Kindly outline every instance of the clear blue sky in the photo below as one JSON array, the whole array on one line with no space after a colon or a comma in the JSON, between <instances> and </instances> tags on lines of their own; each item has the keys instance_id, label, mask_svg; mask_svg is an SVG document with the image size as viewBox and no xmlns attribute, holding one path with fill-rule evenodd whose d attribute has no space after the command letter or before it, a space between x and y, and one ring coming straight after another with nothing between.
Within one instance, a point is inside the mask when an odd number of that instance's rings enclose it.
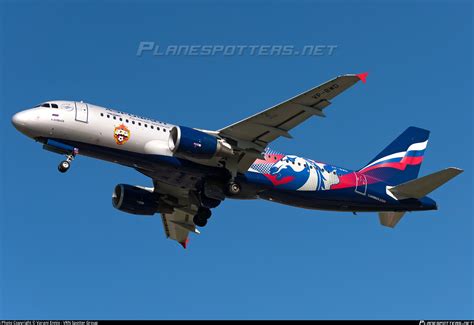
<instances>
[{"instance_id":1,"label":"clear blue sky","mask_svg":"<svg viewBox=\"0 0 474 325\"><path fill-rule=\"evenodd\" d=\"M472 6L470 2L446 1L388 2L261 2L147 2L119 1L55 3L1 1L1 187L1 285L0 318L125 318L130 319L167 318L473 318L472 97ZM150 185L151 181L133 170L80 156L66 175L60 175L56 169L61 157L42 150L40 146L16 131L9 122L14 113L48 99L82 100L174 123L216 130L343 73L370 72L367 84L360 83L333 101L325 119L314 118L293 131L294 140L283 139L272 144L275 149L350 168L360 168L409 125L419 126L433 131L420 175L453 165L465 169L465 173L432 194L441 210L408 214L395 230L380 227L376 213L351 214L297 209L263 201L227 201L214 211L214 215L200 237L192 236L188 250L165 238L160 218L137 217L114 210L110 202L115 183ZM332 56L305 56L159 57L135 55L139 41L154 41L160 44L291 44L296 46L327 44L339 46Z\"/></svg>"}]
</instances>

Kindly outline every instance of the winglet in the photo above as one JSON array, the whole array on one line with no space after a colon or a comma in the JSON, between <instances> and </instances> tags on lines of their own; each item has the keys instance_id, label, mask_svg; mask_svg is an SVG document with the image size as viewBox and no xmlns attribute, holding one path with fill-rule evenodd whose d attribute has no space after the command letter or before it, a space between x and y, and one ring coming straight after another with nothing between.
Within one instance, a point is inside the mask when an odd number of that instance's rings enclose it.
<instances>
[{"instance_id":1,"label":"winglet","mask_svg":"<svg viewBox=\"0 0 474 325\"><path fill-rule=\"evenodd\" d=\"M185 250L187 247L188 242L189 244L189 238L188 238L183 242L179 242L182 246Z\"/></svg>"},{"instance_id":2,"label":"winglet","mask_svg":"<svg viewBox=\"0 0 474 325\"><path fill-rule=\"evenodd\" d=\"M366 73L362 73L355 75L364 83L366 83L366 79L368 75L368 72L364 72Z\"/></svg>"}]
</instances>

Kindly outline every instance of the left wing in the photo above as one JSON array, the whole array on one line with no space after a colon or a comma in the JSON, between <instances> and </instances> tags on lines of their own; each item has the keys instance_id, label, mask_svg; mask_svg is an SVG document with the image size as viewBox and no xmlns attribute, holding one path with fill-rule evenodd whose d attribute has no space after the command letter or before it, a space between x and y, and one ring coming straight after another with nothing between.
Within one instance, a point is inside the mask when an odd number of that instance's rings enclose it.
<instances>
[{"instance_id":1,"label":"left wing","mask_svg":"<svg viewBox=\"0 0 474 325\"><path fill-rule=\"evenodd\" d=\"M154 186L152 190L155 195L160 207L162 207L156 212L161 214L164 231L167 238L174 240L181 244L183 248L187 247L189 233L201 234L194 223L193 219L202 203L197 192L197 184L201 182L202 178L197 175L182 173L178 173L175 177L179 179L178 185L173 185L165 181L162 175L157 173L157 171L147 170L136 168L136 170L153 179ZM176 179L174 179L174 184L177 184ZM168 173L171 179L172 173Z\"/></svg>"},{"instance_id":2,"label":"left wing","mask_svg":"<svg viewBox=\"0 0 474 325\"><path fill-rule=\"evenodd\" d=\"M189 239L187 235L191 232L198 234L200 233L193 221L193 217L197 212L200 204L197 197L193 195L189 187L182 188L154 180L154 192L159 196L161 201L171 207L171 211L160 212L162 219L165 235L170 239L175 240L181 244L186 249Z\"/></svg>"},{"instance_id":3,"label":"left wing","mask_svg":"<svg viewBox=\"0 0 474 325\"><path fill-rule=\"evenodd\" d=\"M188 237L189 232L192 232L198 234L200 233L198 229L194 226L193 219L194 213L179 208L175 208L172 213L161 213L165 233L168 238L175 240L181 244L185 249L189 240Z\"/></svg>"}]
</instances>

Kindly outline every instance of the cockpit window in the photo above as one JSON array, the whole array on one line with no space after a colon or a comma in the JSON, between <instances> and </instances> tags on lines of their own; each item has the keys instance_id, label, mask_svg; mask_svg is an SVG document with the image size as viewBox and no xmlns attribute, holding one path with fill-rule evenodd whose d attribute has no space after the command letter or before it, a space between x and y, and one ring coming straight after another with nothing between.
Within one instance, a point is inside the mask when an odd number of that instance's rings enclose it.
<instances>
[{"instance_id":1,"label":"cockpit window","mask_svg":"<svg viewBox=\"0 0 474 325\"><path fill-rule=\"evenodd\" d=\"M33 107L35 108L40 107L44 107L51 108L49 107L55 108L59 108L58 104L52 103L41 103L43 104L39 104L35 106Z\"/></svg>"}]
</instances>

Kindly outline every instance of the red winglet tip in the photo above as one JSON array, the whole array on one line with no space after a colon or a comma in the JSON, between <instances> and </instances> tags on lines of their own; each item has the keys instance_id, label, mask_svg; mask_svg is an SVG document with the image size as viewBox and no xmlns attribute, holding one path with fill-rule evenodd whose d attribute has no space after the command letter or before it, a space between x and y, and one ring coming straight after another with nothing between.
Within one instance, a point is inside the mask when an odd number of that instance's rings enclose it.
<instances>
[{"instance_id":1,"label":"red winglet tip","mask_svg":"<svg viewBox=\"0 0 474 325\"><path fill-rule=\"evenodd\" d=\"M187 247L188 241L189 243L189 238L187 238L184 242L180 242L180 243L185 250Z\"/></svg>"},{"instance_id":2,"label":"red winglet tip","mask_svg":"<svg viewBox=\"0 0 474 325\"><path fill-rule=\"evenodd\" d=\"M362 73L355 75L364 83L366 83L366 79L368 75L368 72L364 72L366 73Z\"/></svg>"}]
</instances>

